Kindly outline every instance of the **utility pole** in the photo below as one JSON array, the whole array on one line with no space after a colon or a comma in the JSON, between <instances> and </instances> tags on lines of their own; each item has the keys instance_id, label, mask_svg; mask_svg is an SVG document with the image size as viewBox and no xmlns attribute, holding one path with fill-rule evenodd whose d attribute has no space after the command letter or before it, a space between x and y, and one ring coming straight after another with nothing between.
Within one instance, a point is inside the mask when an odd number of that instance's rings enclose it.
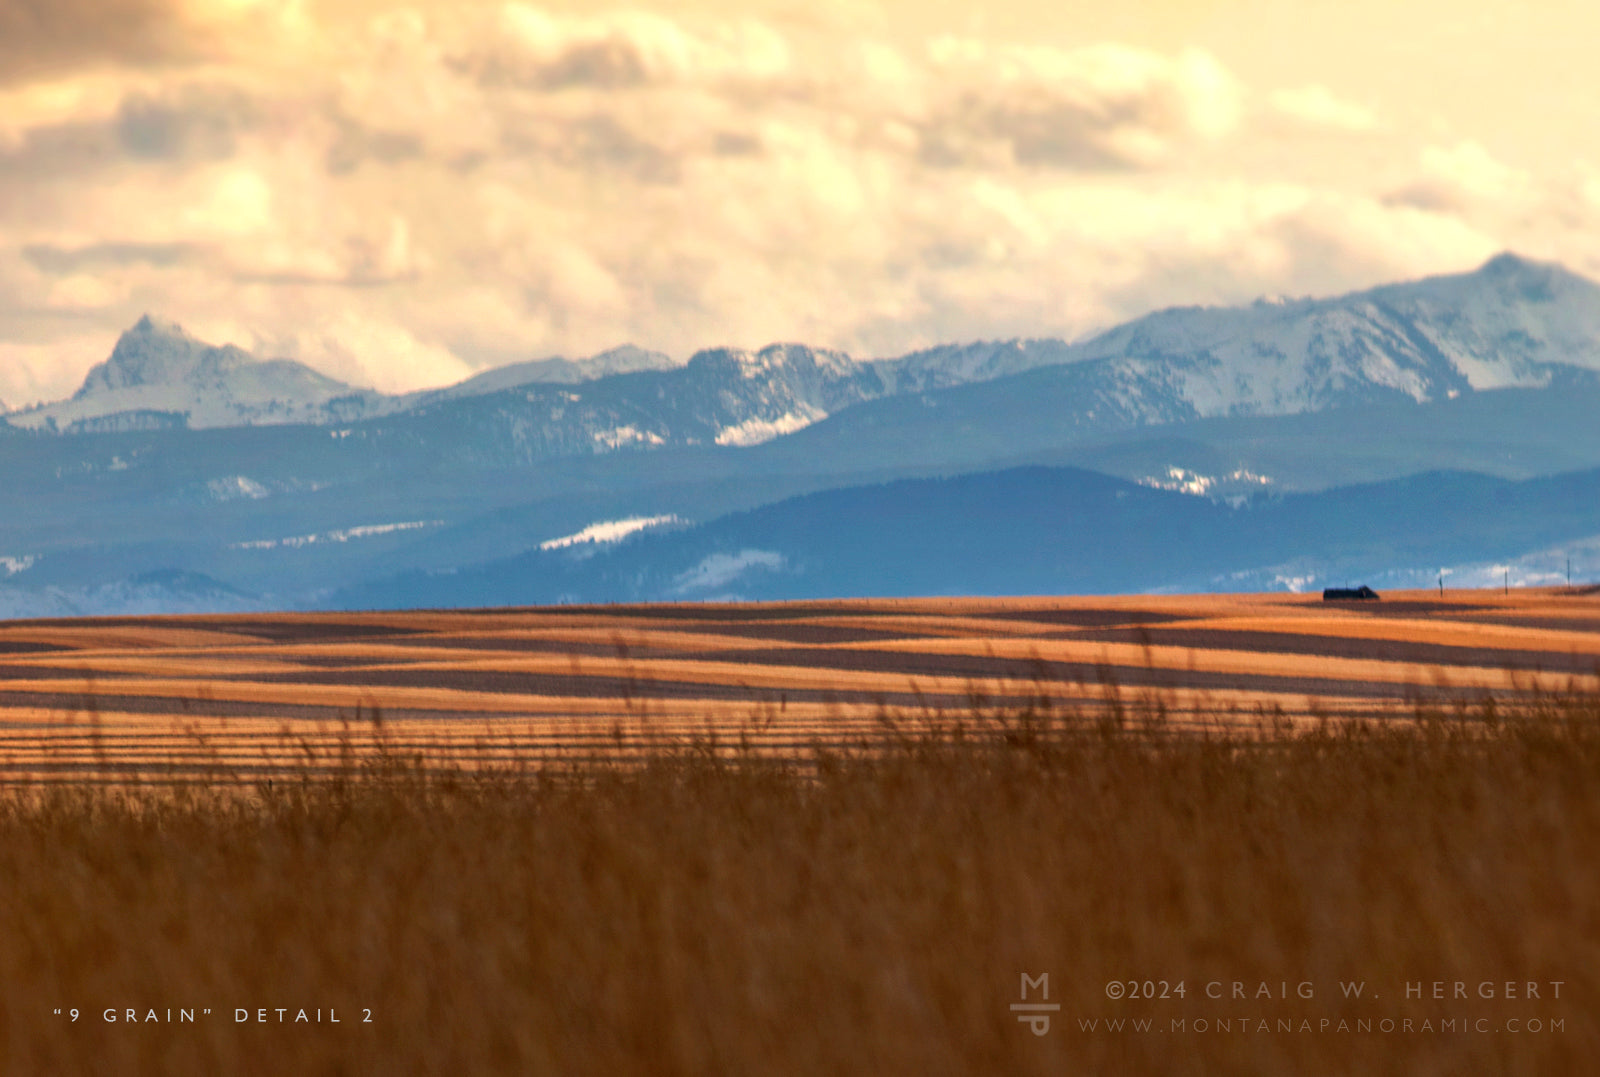
<instances>
[{"instance_id":1,"label":"utility pole","mask_svg":"<svg viewBox=\"0 0 1600 1077\"><path fill-rule=\"evenodd\" d=\"M1566 559L1566 577L1567 587L1570 591L1572 585L1571 580L1571 560L1569 555Z\"/></svg>"},{"instance_id":2,"label":"utility pole","mask_svg":"<svg viewBox=\"0 0 1600 1077\"><path fill-rule=\"evenodd\" d=\"M1504 591L1505 595L1509 596L1509 570L1508 567L1505 571L1504 582Z\"/></svg>"}]
</instances>

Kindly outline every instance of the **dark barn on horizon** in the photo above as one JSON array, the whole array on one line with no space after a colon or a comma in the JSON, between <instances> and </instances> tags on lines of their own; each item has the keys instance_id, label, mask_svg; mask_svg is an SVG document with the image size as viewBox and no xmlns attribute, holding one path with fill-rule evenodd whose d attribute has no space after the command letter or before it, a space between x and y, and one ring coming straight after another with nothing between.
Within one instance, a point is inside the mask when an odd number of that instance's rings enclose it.
<instances>
[{"instance_id":1,"label":"dark barn on horizon","mask_svg":"<svg viewBox=\"0 0 1600 1077\"><path fill-rule=\"evenodd\" d=\"M1323 591L1323 601L1342 600L1376 600L1381 597L1368 586L1364 585L1358 588L1328 588Z\"/></svg>"}]
</instances>

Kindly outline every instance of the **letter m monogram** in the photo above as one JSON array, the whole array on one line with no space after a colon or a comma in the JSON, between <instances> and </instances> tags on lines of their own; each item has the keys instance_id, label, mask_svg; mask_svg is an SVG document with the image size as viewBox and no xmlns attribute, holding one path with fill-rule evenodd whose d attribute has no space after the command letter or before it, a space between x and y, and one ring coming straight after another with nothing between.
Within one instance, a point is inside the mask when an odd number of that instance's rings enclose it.
<instances>
[{"instance_id":1,"label":"letter m monogram","mask_svg":"<svg viewBox=\"0 0 1600 1077\"><path fill-rule=\"evenodd\" d=\"M1049 996L1048 981L1048 973L1044 973L1035 978L1024 972L1021 976L1021 1000L1028 1001L1030 988L1037 989L1042 999L1048 1000Z\"/></svg>"}]
</instances>

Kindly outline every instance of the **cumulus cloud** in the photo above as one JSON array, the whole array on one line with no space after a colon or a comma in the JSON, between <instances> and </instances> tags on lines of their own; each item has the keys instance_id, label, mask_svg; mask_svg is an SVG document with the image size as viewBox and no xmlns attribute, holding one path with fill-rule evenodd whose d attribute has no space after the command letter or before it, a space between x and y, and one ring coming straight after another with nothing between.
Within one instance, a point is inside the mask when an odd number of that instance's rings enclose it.
<instances>
[{"instance_id":1,"label":"cumulus cloud","mask_svg":"<svg viewBox=\"0 0 1600 1077\"><path fill-rule=\"evenodd\" d=\"M98 63L150 64L198 57L200 51L188 31L181 6L171 0L0 0L0 84L19 83Z\"/></svg>"},{"instance_id":2,"label":"cumulus cloud","mask_svg":"<svg viewBox=\"0 0 1600 1077\"><path fill-rule=\"evenodd\" d=\"M0 68L0 395L13 401L67 393L145 309L265 354L296 356L346 380L399 390L455 379L474 367L551 354L589 355L627 339L681 357L714 346L801 340L864 354L893 354L939 341L1022 335L1074 336L1167 303L1245 301L1260 292L1329 292L1400 275L1463 268L1483 252L1510 246L1577 255L1600 214L1600 181L1581 176L1557 192L1474 142L1432 133L1410 138L1327 85L1256 92L1203 50L1138 49L1123 43L1074 48L946 36L924 44L850 35L842 26L667 13L545 11L529 2L395 5L111 0L100 24L72 1L0 0L0 61L24 10L44 64ZM48 45L64 34L55 11L76 10L86 37L74 47ZM1382 170L1332 170L1316 162L1364 153L1388 164Z\"/></svg>"},{"instance_id":3,"label":"cumulus cloud","mask_svg":"<svg viewBox=\"0 0 1600 1077\"><path fill-rule=\"evenodd\" d=\"M1224 136L1237 123L1239 89L1230 75L1208 54L1196 50L1174 57L1113 45L1067 50L1037 46L996 48L968 39L941 38L929 51L934 67L959 87L957 100L942 109L929 127L928 160L937 163L994 163L996 147L1017 164L1086 168L1145 166L1160 163L1183 141Z\"/></svg>"},{"instance_id":4,"label":"cumulus cloud","mask_svg":"<svg viewBox=\"0 0 1600 1077\"><path fill-rule=\"evenodd\" d=\"M350 384L373 387L386 392L401 392L419 385L446 385L470 376L470 368L444 348L420 339L389 321L369 318L348 310L325 318L316 324L296 330L291 334L252 341L255 351L298 359Z\"/></svg>"},{"instance_id":5,"label":"cumulus cloud","mask_svg":"<svg viewBox=\"0 0 1600 1077\"><path fill-rule=\"evenodd\" d=\"M305 0L0 0L0 88L106 70L161 71L201 66L251 53L276 50L308 28Z\"/></svg>"},{"instance_id":6,"label":"cumulus cloud","mask_svg":"<svg viewBox=\"0 0 1600 1077\"><path fill-rule=\"evenodd\" d=\"M627 89L650 84L773 78L789 66L789 49L782 35L756 21L724 23L698 34L669 18L649 12L619 12L593 17L557 16L527 4L511 2L501 9L493 30L457 61L483 81L546 90L570 88Z\"/></svg>"},{"instance_id":7,"label":"cumulus cloud","mask_svg":"<svg viewBox=\"0 0 1600 1077\"><path fill-rule=\"evenodd\" d=\"M1573 234L1591 231L1597 217L1578 193L1578 183L1572 176L1539 181L1530 173L1502 162L1476 141L1465 140L1449 145L1426 145L1419 151L1412 179L1387 193L1384 202L1393 208L1414 210L1474 227L1485 235L1542 235L1542 255L1567 260L1579 268L1588 259L1584 250L1572 242ZM1501 241L1496 244L1497 250L1517 245Z\"/></svg>"},{"instance_id":8,"label":"cumulus cloud","mask_svg":"<svg viewBox=\"0 0 1600 1077\"><path fill-rule=\"evenodd\" d=\"M1268 102L1271 108L1284 116L1309 125L1353 132L1365 132L1378 128L1378 119L1370 109L1340 97L1327 87L1319 83L1275 91L1269 95Z\"/></svg>"},{"instance_id":9,"label":"cumulus cloud","mask_svg":"<svg viewBox=\"0 0 1600 1077\"><path fill-rule=\"evenodd\" d=\"M40 270L51 275L66 275L99 268L118 267L141 263L156 266L167 266L189 259L193 249L183 244L101 242L77 247L66 247L43 244L22 247L23 258Z\"/></svg>"},{"instance_id":10,"label":"cumulus cloud","mask_svg":"<svg viewBox=\"0 0 1600 1077\"><path fill-rule=\"evenodd\" d=\"M12 409L60 398L81 383L85 370L76 358L81 354L108 354L116 339L115 333L73 331L71 324L50 327L44 339L22 339L0 340L0 401Z\"/></svg>"},{"instance_id":11,"label":"cumulus cloud","mask_svg":"<svg viewBox=\"0 0 1600 1077\"><path fill-rule=\"evenodd\" d=\"M189 83L173 94L160 95L132 92L122 102L114 121L117 144L131 158L166 160L223 160L235 154L238 134L255 120L252 104L245 95L227 86L211 87Z\"/></svg>"},{"instance_id":12,"label":"cumulus cloud","mask_svg":"<svg viewBox=\"0 0 1600 1077\"><path fill-rule=\"evenodd\" d=\"M1464 196L1495 200L1519 196L1529 189L1531 177L1520 170L1508 166L1496 159L1478 142L1467 140L1450 147L1428 146L1421 151L1420 164L1427 181L1441 190L1448 190Z\"/></svg>"},{"instance_id":13,"label":"cumulus cloud","mask_svg":"<svg viewBox=\"0 0 1600 1077\"><path fill-rule=\"evenodd\" d=\"M368 162L383 166L423 157L423 145L421 137L413 132L388 130L368 126L341 116L335 123L337 134L331 141L326 156L327 169L333 174L340 175L351 172Z\"/></svg>"}]
</instances>

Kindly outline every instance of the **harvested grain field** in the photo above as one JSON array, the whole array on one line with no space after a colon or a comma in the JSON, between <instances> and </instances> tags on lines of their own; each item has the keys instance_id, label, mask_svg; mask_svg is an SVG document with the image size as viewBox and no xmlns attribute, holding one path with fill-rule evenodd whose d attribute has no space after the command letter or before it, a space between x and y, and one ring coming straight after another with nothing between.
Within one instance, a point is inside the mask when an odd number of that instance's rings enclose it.
<instances>
[{"instance_id":1,"label":"harvested grain field","mask_svg":"<svg viewBox=\"0 0 1600 1077\"><path fill-rule=\"evenodd\" d=\"M1326 603L1317 596L1267 595L919 600L127 618L0 623L0 767L8 780L257 781L387 757L478 767L542 760L624 759L668 745L786 755L879 742L911 729L956 732L992 713L1098 716L1135 710L1176 730L1202 723L1406 715L1421 707L1494 697L1600 690L1600 595L1593 590L1390 594L1383 601Z\"/></svg>"},{"instance_id":2,"label":"harvested grain field","mask_svg":"<svg viewBox=\"0 0 1600 1077\"><path fill-rule=\"evenodd\" d=\"M0 791L0 1073L1580 1073L1600 1057L1600 865L1591 852L1600 839L1600 597L1548 593L1401 597L1345 606L1283 596L907 602L294 615L13 623L0 627L4 778Z\"/></svg>"}]
</instances>

